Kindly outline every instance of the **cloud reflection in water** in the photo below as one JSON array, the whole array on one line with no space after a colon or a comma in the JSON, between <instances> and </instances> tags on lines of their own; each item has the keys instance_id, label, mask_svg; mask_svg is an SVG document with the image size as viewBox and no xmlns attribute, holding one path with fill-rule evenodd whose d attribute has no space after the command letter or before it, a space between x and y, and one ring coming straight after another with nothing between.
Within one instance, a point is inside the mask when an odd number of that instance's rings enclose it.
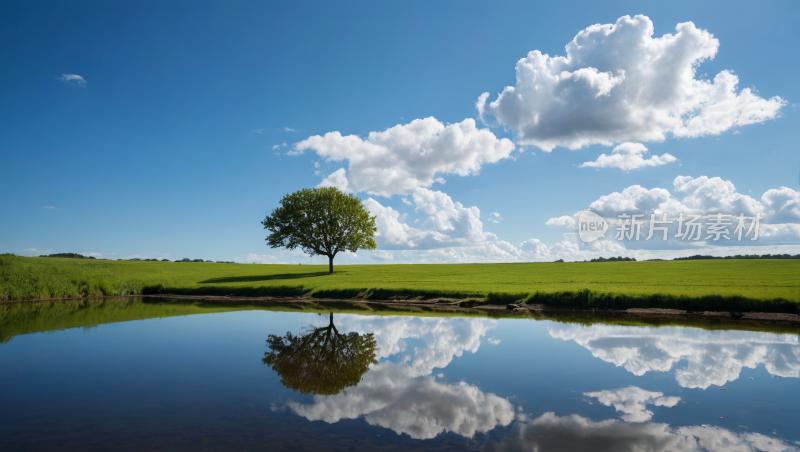
<instances>
[{"instance_id":1,"label":"cloud reflection in water","mask_svg":"<svg viewBox=\"0 0 800 452\"><path fill-rule=\"evenodd\" d=\"M800 378L800 345L797 335L780 334L746 331L711 331L693 328L667 327L633 327L596 324L588 327L577 325L559 325L549 328L550 335L555 338L574 341L590 351L593 356L622 367L639 377L650 371L669 371L680 361L684 359L688 362L685 367L676 369L675 378L681 387L705 389L713 385L723 385L738 378L743 367L754 368L762 364L770 374L782 377Z\"/></svg>"},{"instance_id":2,"label":"cloud reflection in water","mask_svg":"<svg viewBox=\"0 0 800 452\"><path fill-rule=\"evenodd\" d=\"M746 452L757 451L774 452L793 451L797 449L780 440L756 433L747 433L737 434L727 429L711 426L698 426L676 427L663 423L631 423L615 420L606 420L595 422L578 415L558 416L551 412L542 415L532 420L520 419L518 435L508 439L499 444L490 445L487 450L495 452L516 451L575 451L616 452L620 451L677 452L703 451L714 452Z\"/></svg>"},{"instance_id":3,"label":"cloud reflection in water","mask_svg":"<svg viewBox=\"0 0 800 452\"><path fill-rule=\"evenodd\" d=\"M353 331L363 334L374 333L377 341L379 358L401 355L398 363L385 361L372 367L357 386L344 393L329 397L315 396L312 404L306 404L290 401L286 405L296 413L310 420L321 420L331 423L363 416L369 424L388 428L399 434L404 433L415 439L430 439L445 431L450 431L469 438L477 432L486 432L496 427L509 425L515 417L513 406L505 399L494 394L482 392L478 387L463 382L452 384L438 382L430 376L434 369L446 367L455 356L461 356L465 351L476 352L487 332L496 326L496 320L459 318L455 319L394 317L388 318L342 315L339 323L343 331ZM405 339L422 339L426 347L409 350Z\"/></svg>"},{"instance_id":4,"label":"cloud reflection in water","mask_svg":"<svg viewBox=\"0 0 800 452\"><path fill-rule=\"evenodd\" d=\"M796 449L781 440L756 433L737 433L724 428L707 425L681 427L651 421L653 414L648 405L674 407L682 398L633 387L584 393L607 406L613 406L620 414L621 419L594 421L576 414L565 416L546 413L534 418L517 412L508 400L463 382L452 384L444 383L431 376L435 369L445 367L466 351L476 352L497 324L493 319L381 317L341 315L342 331L355 331L361 334L374 333L378 346L377 355L383 362L372 366L358 385L341 394L327 397L315 396L312 403L287 402L287 408L309 420L322 420L329 423L362 417L370 424L387 428L415 439L430 439L448 430L468 438L500 426L510 427L508 440L484 445L490 450L689 451L787 451ZM800 347L797 336L743 331L708 331L690 328L657 328L596 325L588 327L561 324L549 327L550 336L558 339L574 341L592 352L595 357L622 367L638 376L654 370L669 371L683 359L688 365L676 369L676 380L683 387L704 388L738 378L742 368L764 365L770 374L788 377L800 377ZM412 349L409 339L421 340L425 345Z\"/></svg>"}]
</instances>

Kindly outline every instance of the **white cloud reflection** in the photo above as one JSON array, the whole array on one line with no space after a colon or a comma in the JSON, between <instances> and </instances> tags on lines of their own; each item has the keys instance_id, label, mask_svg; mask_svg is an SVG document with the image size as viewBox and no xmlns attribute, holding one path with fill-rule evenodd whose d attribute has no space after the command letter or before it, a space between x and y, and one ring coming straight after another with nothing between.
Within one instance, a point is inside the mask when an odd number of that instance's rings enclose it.
<instances>
[{"instance_id":1,"label":"white cloud reflection","mask_svg":"<svg viewBox=\"0 0 800 452\"><path fill-rule=\"evenodd\" d=\"M756 433L737 433L724 428L707 425L681 427L651 421L653 413L648 406L674 407L681 401L681 397L633 387L584 393L604 405L615 407L622 420L594 421L576 414L565 416L545 413L534 419L521 412L517 414L509 400L465 382L447 383L442 374L436 379L433 372L449 365L455 357L478 350L482 341L491 342L488 335L498 324L491 319L388 317L337 315L336 323L340 331L355 331L361 334L374 333L381 362L370 369L359 384L336 396L314 396L311 402L288 401L286 407L310 421L320 420L330 423L362 417L370 425L383 427L415 439L431 439L444 432L451 432L470 438L498 427L511 427L508 438L499 443L484 443L488 450L686 451L787 451L796 449L782 440ZM763 365L773 376L800 377L800 347L797 336L743 331L708 331L690 328L658 328L597 325L589 327L555 324L548 329L552 337L576 342L591 351L593 355L638 375L651 371L668 371L686 359L686 366L676 369L675 374L679 384L685 387L704 388L738 378L742 368Z\"/></svg>"},{"instance_id":2,"label":"white cloud reflection","mask_svg":"<svg viewBox=\"0 0 800 452\"><path fill-rule=\"evenodd\" d=\"M624 368L635 375L640 376L650 371L669 371L681 361L686 360L686 366L675 369L675 378L681 387L706 389L713 385L721 385L737 379L744 367L755 368L763 364L769 373L775 376L800 378L800 345L797 335L790 335L745 331L710 331L692 328L666 327L659 328L599 325L587 327L576 325L559 325L549 328L550 335L555 338L574 341L588 350L596 357Z\"/></svg>"},{"instance_id":3,"label":"white cloud reflection","mask_svg":"<svg viewBox=\"0 0 800 452\"><path fill-rule=\"evenodd\" d=\"M646 405L651 404L656 406L673 407L682 399L679 397L664 397L662 392L657 392L647 391L638 387L630 386L631 387L614 390L607 390L595 392L584 393L584 395L595 398L602 404L606 406L613 406L619 412L624 414L620 417L627 422L645 422L650 420L653 416L653 412L646 409Z\"/></svg>"},{"instance_id":4,"label":"white cloud reflection","mask_svg":"<svg viewBox=\"0 0 800 452\"><path fill-rule=\"evenodd\" d=\"M368 371L357 386L335 396L315 396L311 404L288 401L287 406L294 412L310 420L321 420L331 423L363 416L369 424L388 428L399 434L404 433L415 439L430 439L447 430L470 438L477 432L486 432L496 427L509 425L514 419L514 409L509 401L494 394L482 392L478 387L464 382L449 384L438 382L431 375L434 369L446 367L456 356L461 356L465 351L476 352L487 332L497 325L493 319L386 317L382 318L350 315L338 315L336 321L339 331L354 331L361 334L374 333L377 342L379 359L398 358L392 361L385 360ZM426 346L411 349L408 343L410 339L423 340Z\"/></svg>"},{"instance_id":5,"label":"white cloud reflection","mask_svg":"<svg viewBox=\"0 0 800 452\"><path fill-rule=\"evenodd\" d=\"M711 452L745 452L758 451L773 452L796 451L796 448L778 439L756 433L736 433L724 428L704 425L697 426L675 427L665 423L631 423L614 420L593 421L578 415L558 416L550 412L530 421L520 420L518 435L486 449L498 452L512 451L589 450L596 452L627 451L676 452L704 451Z\"/></svg>"}]
</instances>

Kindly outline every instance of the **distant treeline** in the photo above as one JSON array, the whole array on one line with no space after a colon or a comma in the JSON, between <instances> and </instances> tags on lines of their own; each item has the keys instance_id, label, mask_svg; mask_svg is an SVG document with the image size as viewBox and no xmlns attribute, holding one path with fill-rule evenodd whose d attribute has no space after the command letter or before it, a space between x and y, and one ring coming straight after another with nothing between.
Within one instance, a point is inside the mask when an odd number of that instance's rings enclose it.
<instances>
[{"instance_id":1,"label":"distant treeline","mask_svg":"<svg viewBox=\"0 0 800 452\"><path fill-rule=\"evenodd\" d=\"M185 262L208 263L236 263L231 261L216 261L200 259L194 259L184 258L173 262ZM131 259L126 259L133 261L160 261L157 259L144 259L135 258ZM167 259L161 259L160 262L172 262ZM120 260L125 260L123 259L117 259Z\"/></svg>"},{"instance_id":2,"label":"distant treeline","mask_svg":"<svg viewBox=\"0 0 800 452\"><path fill-rule=\"evenodd\" d=\"M71 258L77 259L97 259L92 256L86 256L76 253L56 253L58 254L42 255L38 256L41 257ZM219 263L237 263L232 261L216 261L200 259L196 259L182 258L184 259L174 261L177 262L184 262ZM133 258L129 259L116 259L119 260L124 260L135 261L172 262L168 259L150 259Z\"/></svg>"},{"instance_id":3,"label":"distant treeline","mask_svg":"<svg viewBox=\"0 0 800 452\"><path fill-rule=\"evenodd\" d=\"M695 260L718 259L800 259L800 254L796 255L782 254L770 255L772 254L766 254L764 255L744 255L726 256L722 257L718 256L702 255L697 255L686 257L682 257L672 259L674 260Z\"/></svg>"},{"instance_id":4,"label":"distant treeline","mask_svg":"<svg viewBox=\"0 0 800 452\"><path fill-rule=\"evenodd\" d=\"M800 259L800 255L780 254L770 255L772 254L758 255L752 255L717 256L705 255L695 255L687 257L679 257L672 259L673 261L692 260L703 260L736 259ZM630 261L638 261L634 258L620 256L607 258L601 257L587 261L577 261L580 262L607 262ZM666 259L649 259L646 261L663 261ZM562 258L554 262L564 262Z\"/></svg>"},{"instance_id":5,"label":"distant treeline","mask_svg":"<svg viewBox=\"0 0 800 452\"><path fill-rule=\"evenodd\" d=\"M184 258L180 260L176 260L175 262L198 262L203 263L201 262L210 263L236 263L232 261L217 261L198 259L194 259Z\"/></svg>"},{"instance_id":6,"label":"distant treeline","mask_svg":"<svg viewBox=\"0 0 800 452\"><path fill-rule=\"evenodd\" d=\"M695 255L687 257L679 257L672 259L673 261L690 260L735 259L800 259L800 254L796 255L784 254L770 254L758 255L755 254L751 255L718 256L704 255ZM635 258L618 256L607 258L601 257L581 262L622 262L637 261ZM86 256L76 253L56 253L58 254L42 255L38 257L72 258L79 259L97 259L92 256ZM184 258L173 262L217 263L237 263L233 261L216 261L200 259L194 259ZM137 261L159 261L159 259L147 259L133 258L126 260ZM649 259L649 261L662 261L665 259ZM160 262L171 262L167 259L161 259ZM554 262L564 262L563 258Z\"/></svg>"},{"instance_id":7,"label":"distant treeline","mask_svg":"<svg viewBox=\"0 0 800 452\"><path fill-rule=\"evenodd\" d=\"M56 253L58 254L42 255L38 256L40 257L63 258L89 259L96 259L95 257L91 256L86 256L76 253Z\"/></svg>"},{"instance_id":8,"label":"distant treeline","mask_svg":"<svg viewBox=\"0 0 800 452\"><path fill-rule=\"evenodd\" d=\"M635 261L637 260L635 258L625 257L618 256L620 257L614 257L606 258L600 257L595 259L591 259L590 263L591 262L607 262L628 261Z\"/></svg>"}]
</instances>

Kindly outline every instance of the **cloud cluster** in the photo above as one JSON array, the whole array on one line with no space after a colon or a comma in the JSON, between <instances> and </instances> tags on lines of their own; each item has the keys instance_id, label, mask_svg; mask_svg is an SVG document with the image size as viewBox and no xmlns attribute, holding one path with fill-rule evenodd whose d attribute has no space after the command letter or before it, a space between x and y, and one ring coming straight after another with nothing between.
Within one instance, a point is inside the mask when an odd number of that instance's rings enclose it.
<instances>
[{"instance_id":1,"label":"cloud cluster","mask_svg":"<svg viewBox=\"0 0 800 452\"><path fill-rule=\"evenodd\" d=\"M568 341L574 341L591 352L593 356L626 369L634 375L641 376L650 371L668 372L684 360L686 365L675 370L675 379L681 387L706 389L712 385L723 385L738 378L743 368L755 368L763 364L770 374L782 377L800 378L800 342L797 335L784 335L769 333L741 331L711 331L688 328L676 328L624 327L605 325L581 326L559 325L548 329L552 337Z\"/></svg>"},{"instance_id":2,"label":"cloud cluster","mask_svg":"<svg viewBox=\"0 0 800 452\"><path fill-rule=\"evenodd\" d=\"M627 171L645 167L652 167L664 165L678 160L673 156L666 153L659 156L655 155L646 160L643 156L648 150L643 144L626 142L619 145L614 148L611 155L601 154L595 161L585 162L579 166L582 167L609 168L616 168Z\"/></svg>"},{"instance_id":3,"label":"cloud cluster","mask_svg":"<svg viewBox=\"0 0 800 452\"><path fill-rule=\"evenodd\" d=\"M384 206L371 197L363 202L372 215L376 216L378 250L372 254L373 259L386 262L493 262L575 260L584 260L596 257L625 254L625 246L612 241L599 241L589 244L565 241L548 246L536 239L530 239L517 246L499 239L495 234L483 230L483 223L480 219L480 210L476 207L466 207L442 192L421 188L413 190L412 197L416 210L425 216L415 227L405 223L400 212L388 206ZM490 216L490 219L499 218L499 214Z\"/></svg>"},{"instance_id":4,"label":"cloud cluster","mask_svg":"<svg viewBox=\"0 0 800 452\"><path fill-rule=\"evenodd\" d=\"M489 242L497 242L496 235L483 231L483 224L480 218L480 210L476 207L466 207L441 191L435 191L424 188L417 188L411 193L416 211L420 212L426 217L419 227L414 227L402 222L399 212L390 207L381 205L377 200L370 198L364 201L365 206L376 219L378 230L376 238L383 250L400 249L430 249L457 246L483 244Z\"/></svg>"},{"instance_id":5,"label":"cloud cluster","mask_svg":"<svg viewBox=\"0 0 800 452\"><path fill-rule=\"evenodd\" d=\"M413 377L430 375L435 368L444 368L456 357L460 357L465 352L476 353L481 345L481 339L498 324L495 320L491 319L399 317L387 318L380 318L351 315L340 315L337 321L343 331L353 331L363 334L375 333L378 350L378 358L387 358L394 355L402 355L402 362L407 364ZM406 339L419 339L425 342L425 347L415 349L412 355L408 353Z\"/></svg>"},{"instance_id":6,"label":"cloud cluster","mask_svg":"<svg viewBox=\"0 0 800 452\"><path fill-rule=\"evenodd\" d=\"M722 71L711 79L697 73L700 63L715 57L720 44L710 33L689 22L676 25L676 33L655 37L653 23L646 16L622 16L614 24L594 25L579 32L566 47L566 55L552 57L533 50L516 64L516 85L505 88L492 103L485 92L476 104L484 124L495 121L515 132L518 145L534 145L548 152L559 146L575 149L594 144L617 146L581 167L614 168L626 171L669 164L678 160L668 153L648 156L645 142L662 141L667 137L694 137L719 134L743 125L763 122L778 116L786 101L779 97L761 98L753 89L737 89L738 79L731 71ZM403 194L402 202L424 216L420 223L406 224L406 215L370 197L364 204L377 217L379 250L371 256L381 262L470 262L580 260L613 255L636 256L632 249L684 250L707 245L703 242L671 240L668 244L629 245L604 239L586 246L570 233L559 243L547 245L534 238L515 246L484 230L479 210L454 201L445 193L429 189L435 183L445 184L445 174L476 175L482 167L511 157L516 144L485 129L479 129L473 119L447 125L429 116L362 137L334 132L312 136L291 146L288 155L299 155L311 150L328 163L343 162L333 173L317 169L316 174L326 174L319 186L334 186L346 191L386 197ZM607 217L625 213L723 213L767 216L760 229L760 245L797 243L800 238L800 192L784 187L766 192L760 201L737 192L731 182L717 178L680 176L674 180L672 193L664 188L646 189L638 185L598 198L590 208ZM546 224L574 228L574 217L564 216L548 220ZM502 219L496 211L483 220L494 223ZM731 246L746 247L745 243L732 241ZM646 255L663 259L667 255Z\"/></svg>"},{"instance_id":7,"label":"cloud cluster","mask_svg":"<svg viewBox=\"0 0 800 452\"><path fill-rule=\"evenodd\" d=\"M390 429L399 434L404 433L415 439L430 439L446 431L470 438L477 432L484 433L498 426L507 426L514 418L513 406L505 399L493 394L483 392L475 386L462 382L454 384L443 384L430 377L410 377L408 368L388 362L378 365L369 371L355 388L348 389L347 393L328 397L314 396L314 404L302 404L290 401L287 405L292 411L312 421L317 420L334 423L344 419L355 419L363 416L367 423Z\"/></svg>"},{"instance_id":8,"label":"cloud cluster","mask_svg":"<svg viewBox=\"0 0 800 452\"><path fill-rule=\"evenodd\" d=\"M771 189L764 193L761 198L761 202L765 210L771 213L771 221L775 223L795 223L800 222L800 192L786 187L782 187L779 189Z\"/></svg>"},{"instance_id":9,"label":"cloud cluster","mask_svg":"<svg viewBox=\"0 0 800 452\"><path fill-rule=\"evenodd\" d=\"M712 426L694 426L676 427L663 423L629 423L613 420L593 421L578 415L558 416L550 412L520 425L519 434L487 450L495 452L517 451L552 450L590 450L598 452L627 451L682 452L753 452L757 451L772 452L797 451L795 447L779 439L756 433L744 433L738 434L724 428Z\"/></svg>"},{"instance_id":10,"label":"cloud cluster","mask_svg":"<svg viewBox=\"0 0 800 452\"><path fill-rule=\"evenodd\" d=\"M619 214L646 214L642 219L642 240L649 235L649 214L655 214L658 220L665 212L669 219L676 219L680 214L708 216L718 213L735 216L742 214L748 217L762 215L758 244L781 243L798 243L800 239L800 192L786 187L767 190L759 200L738 192L732 182L720 178L677 176L673 182L673 192L663 188L648 189L638 185L629 186L621 191L601 196L590 204L590 209L603 216L612 223L611 231L605 237L615 237L616 223ZM667 246L692 246L700 243L676 238L678 223L674 222L669 229ZM549 219L545 224L575 229L575 217L562 216ZM734 237L726 244L734 246L753 244L751 236L741 241ZM732 219L729 231L733 233L738 223ZM708 235L705 229L701 239Z\"/></svg>"},{"instance_id":11,"label":"cloud cluster","mask_svg":"<svg viewBox=\"0 0 800 452\"><path fill-rule=\"evenodd\" d=\"M614 256L630 256L638 259L679 257L695 254L708 245L705 241L689 241L675 238L678 222L672 223L667 242L662 242L659 234L651 241L643 241L649 233L649 216L645 217L640 242L615 241L616 218L620 213L634 214L667 213L672 220L681 213L708 215L717 212L730 214L763 215L758 242L751 241L752 235L739 242L734 238L718 243L726 245L701 250L714 255L791 252L785 243L797 243L800 239L800 192L784 187L767 191L759 200L737 192L732 183L718 178L678 176L674 181L672 193L664 188L647 189L638 185L600 197L589 207L613 222L611 229L606 235L606 239L587 244L578 241L575 232L575 216L564 216L548 219L546 224L565 228L570 231L563 241L548 245L533 237L517 245L501 240L494 234L484 230L478 207L466 207L442 192L419 187L412 192L411 200L404 198L404 204L415 206L415 211L423 216L412 225L405 221L406 215L371 198L364 201L365 206L376 217L378 250L372 254L372 259L384 262L537 262L561 259L571 261ZM781 249L757 248L771 244L783 244ZM651 244L652 250L638 250L642 243ZM500 216L491 214L489 222ZM657 250L672 250L667 255ZM345 183L344 170L340 170Z\"/></svg>"},{"instance_id":12,"label":"cloud cluster","mask_svg":"<svg viewBox=\"0 0 800 452\"><path fill-rule=\"evenodd\" d=\"M380 318L349 315L341 315L338 322L340 330L375 334L379 358L384 361L369 370L358 385L339 395L324 397L315 395L313 403L307 404L289 401L286 406L296 413L310 420L320 420L330 423L362 417L370 424L388 428L399 434L405 433L416 439L430 439L447 430L470 438L477 432L484 433L498 426L508 426L515 417L513 407L507 400L490 393L485 393L475 386L466 383L448 384L440 383L430 376L434 369L446 367L455 356L460 356L466 351L476 352L485 333L496 326L496 321L489 319L446 319L407 317ZM411 355L406 344L407 339L422 339L426 346L416 348ZM384 360L396 356L396 362Z\"/></svg>"},{"instance_id":13,"label":"cloud cluster","mask_svg":"<svg viewBox=\"0 0 800 452\"><path fill-rule=\"evenodd\" d=\"M354 135L343 136L340 132L330 132L322 136L312 136L294 145L293 153L298 154L310 149L328 161L348 161L348 168L339 170L325 180L322 185L342 184L354 192L365 192L386 197L408 193L419 187L430 187L437 179L436 174L456 174L462 176L477 174L483 164L494 163L509 157L516 146L506 138L498 139L489 129L477 129L474 119L466 119L459 123L446 125L432 117L417 119L405 125L398 125L381 132L370 132L366 140Z\"/></svg>"},{"instance_id":14,"label":"cloud cluster","mask_svg":"<svg viewBox=\"0 0 800 452\"><path fill-rule=\"evenodd\" d=\"M575 149L594 144L611 145L615 143L661 141L669 134L679 137L694 137L719 134L734 127L762 122L776 117L787 102L779 97L764 99L748 88L737 91L738 78L730 71L722 71L711 80L697 77L697 65L716 56L720 42L707 31L699 29L691 22L677 24L676 33L653 38L654 28L650 18L639 15L620 17L615 24L594 25L582 30L566 47L566 56L548 56L535 49L516 63L516 86L506 87L493 102L487 104L489 93L482 94L476 104L482 119L492 116L501 124L515 131L519 144L536 146L548 152L558 146Z\"/></svg>"},{"instance_id":15,"label":"cloud cluster","mask_svg":"<svg viewBox=\"0 0 800 452\"><path fill-rule=\"evenodd\" d=\"M646 405L651 404L656 406L673 407L681 400L680 397L664 397L662 392L657 392L647 391L638 387L630 386L630 387L613 390L608 390L584 393L584 395L598 399L599 403L608 406L612 406L619 412L624 414L620 417L627 422L645 422L651 420L653 412L646 409Z\"/></svg>"}]
</instances>

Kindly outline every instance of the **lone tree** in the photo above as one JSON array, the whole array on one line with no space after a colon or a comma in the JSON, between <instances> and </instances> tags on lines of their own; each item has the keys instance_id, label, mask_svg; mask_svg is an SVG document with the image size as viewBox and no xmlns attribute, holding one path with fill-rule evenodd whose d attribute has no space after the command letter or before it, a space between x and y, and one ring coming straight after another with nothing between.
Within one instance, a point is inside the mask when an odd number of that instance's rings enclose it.
<instances>
[{"instance_id":1,"label":"lone tree","mask_svg":"<svg viewBox=\"0 0 800 452\"><path fill-rule=\"evenodd\" d=\"M272 248L301 249L305 254L327 256L329 260L329 271L333 274L333 259L341 250L355 252L360 249L374 250L377 246L373 238L376 230L375 217L370 215L359 198L345 193L334 187L322 187L311 189L304 189L285 196L281 201L281 206L275 209L262 223L270 233L266 239Z\"/></svg>"},{"instance_id":2,"label":"lone tree","mask_svg":"<svg viewBox=\"0 0 800 452\"><path fill-rule=\"evenodd\" d=\"M376 357L377 344L373 333L363 335L353 332L342 335L333 324L333 313L330 313L330 321L327 327L312 328L302 335L293 335L290 331L284 336L270 335L267 341L268 351L262 359L263 363L278 373L284 386L305 395L311 394L320 395L335 395L360 382L364 373L368 371L371 364L377 364Z\"/></svg>"}]
</instances>

